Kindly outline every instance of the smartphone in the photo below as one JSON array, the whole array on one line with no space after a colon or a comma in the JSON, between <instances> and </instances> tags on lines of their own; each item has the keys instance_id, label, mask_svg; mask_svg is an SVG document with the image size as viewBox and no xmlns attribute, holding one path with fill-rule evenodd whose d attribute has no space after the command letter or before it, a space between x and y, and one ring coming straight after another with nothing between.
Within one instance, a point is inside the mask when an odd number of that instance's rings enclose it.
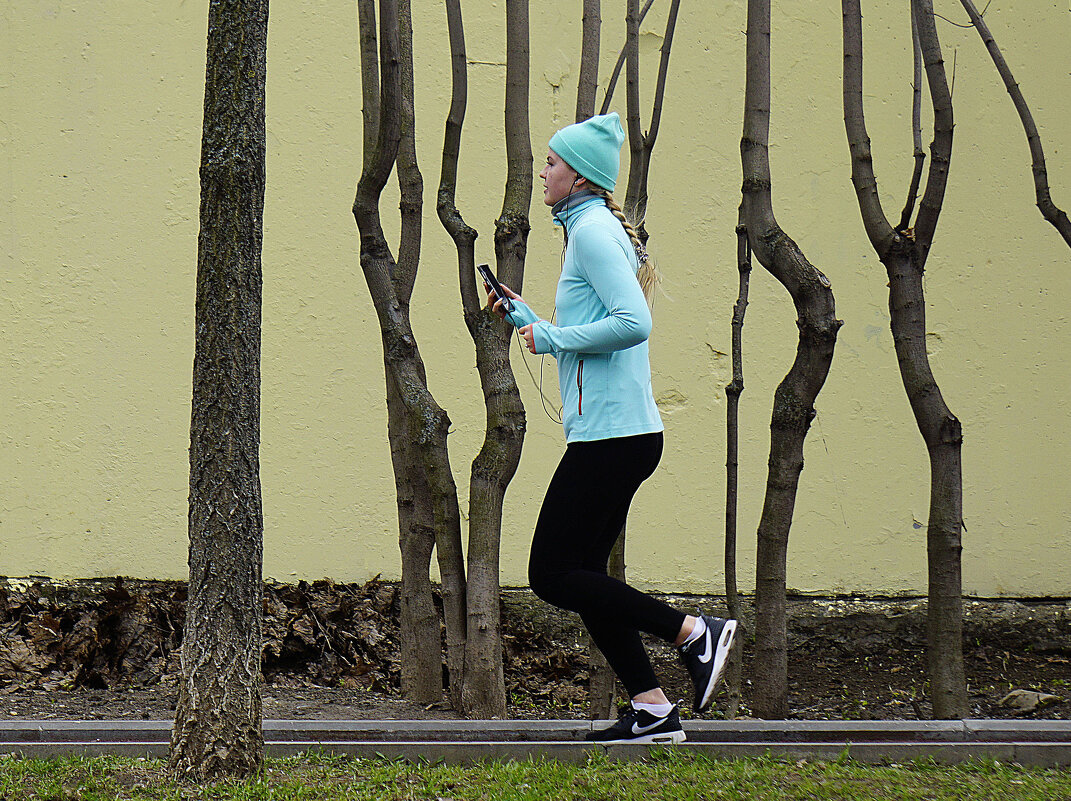
<instances>
[{"instance_id":1,"label":"smartphone","mask_svg":"<svg viewBox=\"0 0 1071 801\"><path fill-rule=\"evenodd\" d=\"M514 305L509 297L508 298L487 263L477 265L477 269L481 275L484 281L491 289L499 299L503 300L503 306L506 312L510 313L514 311Z\"/></svg>"}]
</instances>

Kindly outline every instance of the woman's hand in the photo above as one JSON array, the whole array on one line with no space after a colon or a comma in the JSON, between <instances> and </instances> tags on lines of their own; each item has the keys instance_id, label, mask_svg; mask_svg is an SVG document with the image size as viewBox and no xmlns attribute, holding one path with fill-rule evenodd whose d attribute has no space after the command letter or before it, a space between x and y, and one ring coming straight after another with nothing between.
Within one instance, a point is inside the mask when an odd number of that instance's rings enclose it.
<instances>
[{"instance_id":1,"label":"woman's hand","mask_svg":"<svg viewBox=\"0 0 1071 801\"><path fill-rule=\"evenodd\" d=\"M536 350L534 342L534 338L533 325L529 324L519 329L519 333L524 339L528 349L532 354L536 354Z\"/></svg>"},{"instance_id":2,"label":"woman's hand","mask_svg":"<svg viewBox=\"0 0 1071 801\"><path fill-rule=\"evenodd\" d=\"M506 312L503 306L503 302L489 286L485 281L484 286L487 296L487 305L495 314L501 318L505 317ZM519 300L523 302L523 298L514 292L506 285L499 283L500 285L509 298Z\"/></svg>"}]
</instances>

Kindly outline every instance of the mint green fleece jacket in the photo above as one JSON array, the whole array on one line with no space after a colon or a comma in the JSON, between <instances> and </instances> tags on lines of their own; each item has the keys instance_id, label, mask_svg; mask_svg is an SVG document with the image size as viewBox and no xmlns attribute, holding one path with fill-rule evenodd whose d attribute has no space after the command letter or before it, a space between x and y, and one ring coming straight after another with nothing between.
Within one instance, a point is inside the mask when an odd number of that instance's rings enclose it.
<instances>
[{"instance_id":1,"label":"mint green fleece jacket","mask_svg":"<svg viewBox=\"0 0 1071 801\"><path fill-rule=\"evenodd\" d=\"M653 397L648 347L652 318L636 276L639 264L632 243L617 219L598 195L589 192L572 196L554 207L555 221L565 226L568 244L555 298L557 325L540 319L524 302L517 302L508 320L518 328L532 323L536 353L551 353L557 360L564 432L567 442L600 440L663 431L663 425Z\"/></svg>"}]
</instances>

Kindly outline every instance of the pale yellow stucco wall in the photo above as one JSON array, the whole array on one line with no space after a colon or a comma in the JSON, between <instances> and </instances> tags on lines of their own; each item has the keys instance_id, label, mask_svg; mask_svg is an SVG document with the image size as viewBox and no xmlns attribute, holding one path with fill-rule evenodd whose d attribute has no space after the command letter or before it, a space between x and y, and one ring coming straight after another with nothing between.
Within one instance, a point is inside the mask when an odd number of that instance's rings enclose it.
<instances>
[{"instance_id":1,"label":"pale yellow stucco wall","mask_svg":"<svg viewBox=\"0 0 1071 801\"><path fill-rule=\"evenodd\" d=\"M184 577L186 552L187 457L206 3L12 1L0 9L0 238L0 575ZM267 577L352 580L399 575L378 328L359 266L351 205L360 163L360 101L354 4L273 3L268 76L268 185L265 211L262 466ZM1027 150L1018 120L974 32L939 23L950 65L955 52L956 142L948 194L927 276L934 372L964 428L964 590L979 595L1071 595L1071 497L1068 491L1071 262L1068 249L1034 208ZM806 592L920 593L925 587L926 458L899 380L889 332L884 273L864 237L852 191L840 103L840 12L835 1L775 6L772 156L776 207L781 223L832 281L844 326L808 445L790 551L789 586ZM737 286L734 260L745 14L743 0L712 4L682 3L666 106L654 162L648 225L665 277L652 346L656 388L668 428L664 463L638 496L630 523L629 570L639 585L677 591L720 590L729 317ZM460 318L453 249L432 212L449 82L444 14L439 3L415 0L418 121L428 216L413 319L434 392L455 423L450 445L462 503L484 419L471 345ZM1071 11L1066 0L993 0L988 17L1031 103L1047 149L1055 200L1071 208ZM479 231L478 257L488 261L502 188L503 2L466 2L470 90L458 204ZM740 557L743 589L751 589L755 531L764 487L771 394L795 352L794 315L786 293L760 268L753 277L746 336ZM903 2L866 5L867 107L883 201L898 213L910 168L909 60ZM538 167L549 134L572 119L580 2L532 3L532 135ZM507 498L503 547L503 583L524 584L527 543L543 490L563 447L561 430L542 413L533 384L517 364L530 425L522 462ZM549 316L561 242L536 197L525 297ZM622 35L621 0L604 2L604 80ZM647 106L665 9L643 27ZM937 0L938 11L960 21L964 15L954 0ZM553 363L547 359L545 387L556 395ZM394 194L383 204L395 232Z\"/></svg>"}]
</instances>

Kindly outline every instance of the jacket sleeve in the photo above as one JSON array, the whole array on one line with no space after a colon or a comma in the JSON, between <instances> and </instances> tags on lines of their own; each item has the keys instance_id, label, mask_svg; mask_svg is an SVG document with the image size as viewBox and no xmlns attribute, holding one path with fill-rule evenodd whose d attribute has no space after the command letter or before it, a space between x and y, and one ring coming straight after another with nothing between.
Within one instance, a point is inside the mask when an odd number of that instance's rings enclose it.
<instances>
[{"instance_id":1,"label":"jacket sleeve","mask_svg":"<svg viewBox=\"0 0 1071 801\"><path fill-rule=\"evenodd\" d=\"M540 319L525 302L515 299L513 299L514 311L506 314L506 320L517 329L536 322Z\"/></svg>"},{"instance_id":2,"label":"jacket sleeve","mask_svg":"<svg viewBox=\"0 0 1071 801\"><path fill-rule=\"evenodd\" d=\"M536 323L533 330L536 353L555 353L559 352L604 353L627 349L647 340L651 332L652 318L630 260L615 237L602 227L593 225L579 228L569 247L576 248L575 261L582 275L590 285L607 311L607 316L594 322L574 326L558 327L544 321Z\"/></svg>"}]
</instances>

